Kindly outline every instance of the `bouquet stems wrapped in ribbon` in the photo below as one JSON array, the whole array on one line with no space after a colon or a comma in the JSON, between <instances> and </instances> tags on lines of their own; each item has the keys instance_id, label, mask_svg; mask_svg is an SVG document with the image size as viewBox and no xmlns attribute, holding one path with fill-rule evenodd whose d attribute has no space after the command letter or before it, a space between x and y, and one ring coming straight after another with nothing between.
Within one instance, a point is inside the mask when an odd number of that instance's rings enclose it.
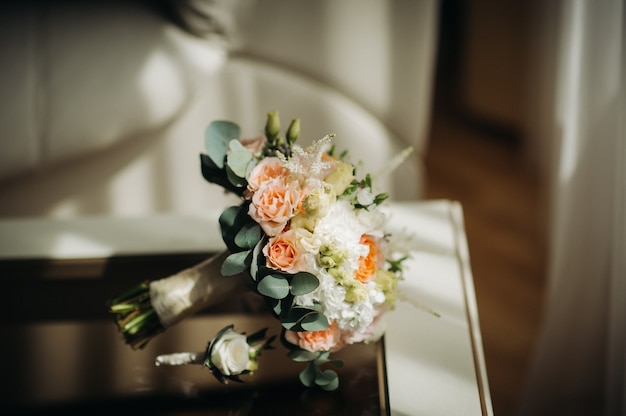
<instances>
[{"instance_id":1,"label":"bouquet stems wrapped in ribbon","mask_svg":"<svg viewBox=\"0 0 626 416\"><path fill-rule=\"evenodd\" d=\"M246 280L247 276L233 276L227 279L223 277L220 271L224 259L229 255L228 251L224 251L192 267L183 270L169 277L149 282L144 282L113 300L109 307L109 311L114 314L117 324L127 343L134 349L141 349L155 336L180 321L227 298L247 290Z\"/></svg>"},{"instance_id":2,"label":"bouquet stems wrapped in ribbon","mask_svg":"<svg viewBox=\"0 0 626 416\"><path fill-rule=\"evenodd\" d=\"M387 194L374 192L374 180L368 173L359 177L354 166L335 153L331 134L304 148L296 144L300 129L299 120L294 118L283 137L277 112L269 112L263 136L242 140L238 125L228 121L215 121L208 126L205 137L206 153L201 155L201 170L205 179L239 196L242 204L226 208L219 220L226 251L200 264L171 277L143 284L111 302L110 308L127 343L134 348L143 348L152 337L184 318L247 288L263 297L282 326L281 339L291 359L308 363L299 377L303 384L332 390L338 387L337 373L330 369L322 370L321 365L342 363L330 359L330 354L350 344L378 340L383 334L385 312L394 307L398 282L402 277L402 263L406 258L406 247L385 231L386 217L379 207L387 198Z\"/></svg>"}]
</instances>

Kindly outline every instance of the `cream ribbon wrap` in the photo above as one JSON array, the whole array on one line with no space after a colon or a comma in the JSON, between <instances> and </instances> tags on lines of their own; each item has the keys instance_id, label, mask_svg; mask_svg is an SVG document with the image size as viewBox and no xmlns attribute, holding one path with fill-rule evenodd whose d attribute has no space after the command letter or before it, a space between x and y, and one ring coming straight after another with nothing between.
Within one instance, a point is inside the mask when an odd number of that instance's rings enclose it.
<instances>
[{"instance_id":1,"label":"cream ribbon wrap","mask_svg":"<svg viewBox=\"0 0 626 416\"><path fill-rule=\"evenodd\" d=\"M224 259L230 254L227 250L196 265L169 277L151 282L150 287L151 304L158 316L163 327L167 328L183 319L196 313L205 308L223 301L228 298L247 290L245 283L246 273L233 276L223 276L220 271Z\"/></svg>"},{"instance_id":2,"label":"cream ribbon wrap","mask_svg":"<svg viewBox=\"0 0 626 416\"><path fill-rule=\"evenodd\" d=\"M159 355L155 360L155 365L158 366L165 365L174 366L196 364L203 364L205 357L205 352L183 352L181 353L175 353L171 354Z\"/></svg>"}]
</instances>

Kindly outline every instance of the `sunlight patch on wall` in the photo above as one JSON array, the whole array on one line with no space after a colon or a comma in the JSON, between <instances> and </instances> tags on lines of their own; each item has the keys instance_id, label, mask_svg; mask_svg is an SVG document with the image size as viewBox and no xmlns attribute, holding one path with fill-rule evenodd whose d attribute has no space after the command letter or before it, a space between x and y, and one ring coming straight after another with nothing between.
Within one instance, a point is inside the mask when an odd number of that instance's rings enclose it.
<instances>
[{"instance_id":1,"label":"sunlight patch on wall","mask_svg":"<svg viewBox=\"0 0 626 416\"><path fill-rule=\"evenodd\" d=\"M584 27L582 6L579 2L573 4L569 11L573 15L567 20L570 24L562 32L561 36L572 38L572 41L567 43L569 47L564 52L564 56L559 60L564 70L559 71L564 75L561 81L562 85L558 90L563 92L560 95L558 105L560 117L560 124L563 128L558 177L560 182L565 183L570 180L576 169L579 157L581 134L580 123L577 119L580 112L581 79Z\"/></svg>"},{"instance_id":2,"label":"sunlight patch on wall","mask_svg":"<svg viewBox=\"0 0 626 416\"><path fill-rule=\"evenodd\" d=\"M185 80L173 57L161 51L154 51L147 59L144 66L138 76L138 85L140 90L144 97L145 109L147 113L147 117L152 121L158 123L169 119L176 114L185 102L188 88L185 84Z\"/></svg>"}]
</instances>

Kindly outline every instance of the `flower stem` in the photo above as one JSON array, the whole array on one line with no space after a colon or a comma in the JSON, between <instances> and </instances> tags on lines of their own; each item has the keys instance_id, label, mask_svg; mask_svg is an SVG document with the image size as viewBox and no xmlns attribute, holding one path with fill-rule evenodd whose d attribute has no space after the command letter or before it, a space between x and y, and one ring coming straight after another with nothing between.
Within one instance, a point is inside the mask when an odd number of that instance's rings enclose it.
<instances>
[{"instance_id":1,"label":"flower stem","mask_svg":"<svg viewBox=\"0 0 626 416\"><path fill-rule=\"evenodd\" d=\"M150 291L148 282L143 282L110 302L109 311L115 315L114 319L127 344L128 344L134 349L140 349L144 347L150 339L165 329L161 324L157 315L150 301Z\"/></svg>"}]
</instances>

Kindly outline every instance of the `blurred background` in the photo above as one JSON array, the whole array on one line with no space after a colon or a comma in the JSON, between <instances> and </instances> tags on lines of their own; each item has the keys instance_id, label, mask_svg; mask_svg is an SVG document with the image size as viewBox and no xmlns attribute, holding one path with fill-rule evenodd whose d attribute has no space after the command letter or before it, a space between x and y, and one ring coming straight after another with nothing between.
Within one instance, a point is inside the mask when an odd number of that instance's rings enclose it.
<instances>
[{"instance_id":1,"label":"blurred background","mask_svg":"<svg viewBox=\"0 0 626 416\"><path fill-rule=\"evenodd\" d=\"M130 2L14 2L3 4L0 15L0 58L4 64L0 84L4 97L0 113L0 215L4 218L32 216L131 215L174 211L193 212L230 202L223 194L196 192L205 186L187 155L202 149L197 140L209 119L226 118L239 121L245 131L256 135L268 109L278 107L286 123L291 116L307 117L304 134L315 137L339 129L338 136L355 137L355 158L381 168L397 150L410 145L416 149L412 161L389 180L394 199L451 199L461 201L464 211L489 381L495 414L624 414L624 295L624 234L624 130L620 121L624 113L624 9L622 1L461 0L325 1L238 0L234 1L136 1Z\"/></svg>"},{"instance_id":2,"label":"blurred background","mask_svg":"<svg viewBox=\"0 0 626 416\"><path fill-rule=\"evenodd\" d=\"M526 133L526 94L529 87L529 40L533 29L532 2L522 1L507 2L483 0L448 0L440 3L439 38L430 137L426 154L426 198L447 198L460 201L463 205L487 368L495 415L513 415L517 413L542 315L546 275L546 184L533 146Z\"/></svg>"}]
</instances>

